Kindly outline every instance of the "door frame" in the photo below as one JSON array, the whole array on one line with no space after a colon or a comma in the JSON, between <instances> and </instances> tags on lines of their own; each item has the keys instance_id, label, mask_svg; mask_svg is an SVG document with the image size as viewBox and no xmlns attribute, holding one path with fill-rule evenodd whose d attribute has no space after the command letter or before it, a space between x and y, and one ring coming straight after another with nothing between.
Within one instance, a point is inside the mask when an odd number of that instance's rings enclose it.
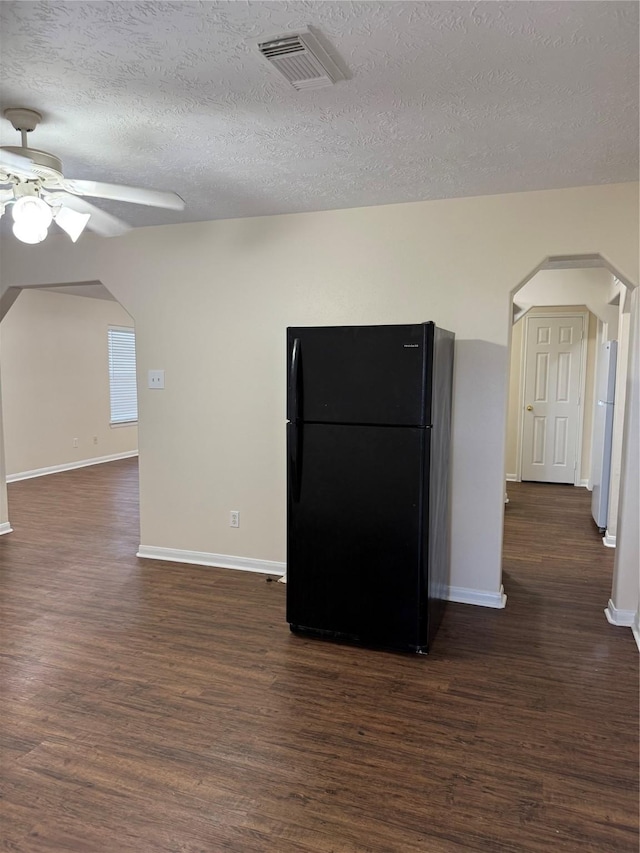
<instances>
[{"instance_id":1,"label":"door frame","mask_svg":"<svg viewBox=\"0 0 640 853\"><path fill-rule=\"evenodd\" d=\"M582 331L580 361L579 395L578 412L578 433L576 445L576 462L574 472L574 486L587 486L587 481L582 479L582 458L586 383L587 349L589 325L589 311L554 312L550 311L532 313L529 309L521 319L524 324L521 346L519 387L520 389L518 415L516 461L516 482L522 482L522 458L524 446L523 438L524 426L525 384L528 335L528 318L559 318L576 317L582 319Z\"/></svg>"}]
</instances>

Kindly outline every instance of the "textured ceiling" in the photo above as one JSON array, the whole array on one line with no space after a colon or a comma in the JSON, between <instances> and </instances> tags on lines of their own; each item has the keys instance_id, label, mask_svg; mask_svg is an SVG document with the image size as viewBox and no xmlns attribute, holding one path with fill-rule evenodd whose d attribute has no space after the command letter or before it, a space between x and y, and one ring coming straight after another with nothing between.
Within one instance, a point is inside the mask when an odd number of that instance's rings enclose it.
<instances>
[{"instance_id":1,"label":"textured ceiling","mask_svg":"<svg viewBox=\"0 0 640 853\"><path fill-rule=\"evenodd\" d=\"M0 2L1 106L27 106L41 111L45 118L29 143L61 156L67 175L178 191L188 204L183 214L109 202L98 203L136 226L635 180L638 173L638 3L630 2L309 2L17 2ZM348 73L348 79L322 91L297 92L257 54L255 40L312 25ZM0 144L19 144L17 135L3 119Z\"/></svg>"}]
</instances>

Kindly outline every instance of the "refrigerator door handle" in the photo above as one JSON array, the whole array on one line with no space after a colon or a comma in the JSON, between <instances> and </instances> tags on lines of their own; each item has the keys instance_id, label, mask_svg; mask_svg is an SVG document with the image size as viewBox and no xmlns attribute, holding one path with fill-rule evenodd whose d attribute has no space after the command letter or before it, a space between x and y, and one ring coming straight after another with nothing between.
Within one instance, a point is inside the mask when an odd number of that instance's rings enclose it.
<instances>
[{"instance_id":1,"label":"refrigerator door handle","mask_svg":"<svg viewBox=\"0 0 640 853\"><path fill-rule=\"evenodd\" d=\"M289 378L288 413L287 412L288 419L292 422L298 421L300 415L300 390L299 386L300 380L300 351L301 343L300 338L295 338L293 342L290 367Z\"/></svg>"},{"instance_id":2,"label":"refrigerator door handle","mask_svg":"<svg viewBox=\"0 0 640 853\"><path fill-rule=\"evenodd\" d=\"M298 503L300 498L301 472L301 449L303 426L301 422L293 421L289 424L289 449L290 492L294 502Z\"/></svg>"}]
</instances>

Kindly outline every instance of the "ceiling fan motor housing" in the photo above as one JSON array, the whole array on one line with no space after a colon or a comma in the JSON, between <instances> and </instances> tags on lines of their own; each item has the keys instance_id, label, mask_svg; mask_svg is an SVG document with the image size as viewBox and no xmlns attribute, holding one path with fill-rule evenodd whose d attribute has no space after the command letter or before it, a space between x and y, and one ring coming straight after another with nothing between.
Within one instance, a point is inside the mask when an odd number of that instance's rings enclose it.
<instances>
[{"instance_id":1,"label":"ceiling fan motor housing","mask_svg":"<svg viewBox=\"0 0 640 853\"><path fill-rule=\"evenodd\" d=\"M4 115L11 123L15 130L22 132L32 132L42 120L42 115L34 110L23 108L8 108L4 110Z\"/></svg>"}]
</instances>

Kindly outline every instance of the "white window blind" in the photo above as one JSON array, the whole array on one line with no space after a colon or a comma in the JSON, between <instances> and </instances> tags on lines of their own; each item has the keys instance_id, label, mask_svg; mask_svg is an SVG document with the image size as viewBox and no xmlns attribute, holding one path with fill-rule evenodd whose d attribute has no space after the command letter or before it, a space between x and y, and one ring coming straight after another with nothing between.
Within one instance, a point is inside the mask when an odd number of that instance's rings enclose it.
<instances>
[{"instance_id":1,"label":"white window blind","mask_svg":"<svg viewBox=\"0 0 640 853\"><path fill-rule=\"evenodd\" d=\"M108 350L110 393L110 424L117 424L134 422L138 420L137 403L136 367L135 344L135 333L133 329L114 327L108 327Z\"/></svg>"}]
</instances>

